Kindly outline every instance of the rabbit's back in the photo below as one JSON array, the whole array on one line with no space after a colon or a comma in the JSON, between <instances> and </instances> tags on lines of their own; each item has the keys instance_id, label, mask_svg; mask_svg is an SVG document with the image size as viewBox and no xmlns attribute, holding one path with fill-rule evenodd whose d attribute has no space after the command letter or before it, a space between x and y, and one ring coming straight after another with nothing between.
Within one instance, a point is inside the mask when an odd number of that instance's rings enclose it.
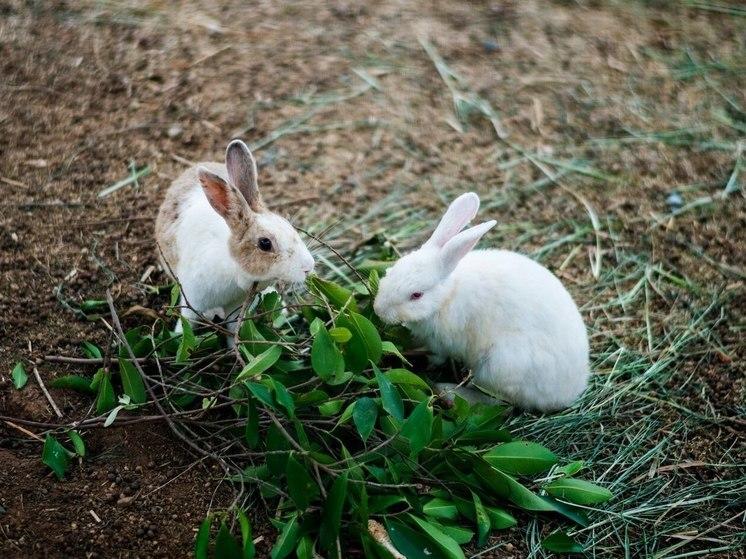
<instances>
[{"instance_id":1,"label":"rabbit's back","mask_svg":"<svg viewBox=\"0 0 746 559\"><path fill-rule=\"evenodd\" d=\"M183 267L184 258L189 252L189 238L194 236L194 232L185 236L184 231L191 232L194 227L205 228L223 233L227 230L223 221L211 208L207 199L202 192L197 172L198 166L202 166L224 178L227 176L226 166L218 162L203 162L189 168L184 171L172 182L167 191L158 213L155 224L155 234L161 262L168 273L177 273L178 268Z\"/></svg>"}]
</instances>

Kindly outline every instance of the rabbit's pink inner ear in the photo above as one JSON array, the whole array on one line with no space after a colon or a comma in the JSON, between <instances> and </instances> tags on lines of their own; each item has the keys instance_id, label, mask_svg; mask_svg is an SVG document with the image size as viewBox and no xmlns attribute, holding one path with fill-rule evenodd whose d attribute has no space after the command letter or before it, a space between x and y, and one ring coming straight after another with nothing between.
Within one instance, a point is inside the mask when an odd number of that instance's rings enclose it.
<instances>
[{"instance_id":1,"label":"rabbit's pink inner ear","mask_svg":"<svg viewBox=\"0 0 746 559\"><path fill-rule=\"evenodd\" d=\"M470 192L461 195L452 202L430 238L425 244L427 246L435 246L441 248L464 228L476 215L478 211L480 202L477 194Z\"/></svg>"},{"instance_id":2,"label":"rabbit's pink inner ear","mask_svg":"<svg viewBox=\"0 0 746 559\"><path fill-rule=\"evenodd\" d=\"M461 259L469 253L486 232L490 230L497 222L492 220L468 229L458 234L445 244L441 252L441 258L445 275L450 274L455 268Z\"/></svg>"},{"instance_id":3,"label":"rabbit's pink inner ear","mask_svg":"<svg viewBox=\"0 0 746 559\"><path fill-rule=\"evenodd\" d=\"M263 206L258 187L258 176L256 163L251 152L244 142L240 140L233 140L229 145L226 151L226 165L230 180L241 193L251 208L255 211L260 211Z\"/></svg>"},{"instance_id":4,"label":"rabbit's pink inner ear","mask_svg":"<svg viewBox=\"0 0 746 559\"><path fill-rule=\"evenodd\" d=\"M212 207L223 217L227 217L230 211L230 187L222 178L200 167L198 173L199 179L205 194Z\"/></svg>"}]
</instances>

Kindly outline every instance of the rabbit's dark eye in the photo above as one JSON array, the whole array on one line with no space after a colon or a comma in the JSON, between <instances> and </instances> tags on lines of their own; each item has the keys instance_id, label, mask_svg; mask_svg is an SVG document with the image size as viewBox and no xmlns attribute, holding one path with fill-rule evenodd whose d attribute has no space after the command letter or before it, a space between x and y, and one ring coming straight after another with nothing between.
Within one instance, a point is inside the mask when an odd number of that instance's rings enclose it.
<instances>
[{"instance_id":1,"label":"rabbit's dark eye","mask_svg":"<svg viewBox=\"0 0 746 559\"><path fill-rule=\"evenodd\" d=\"M268 252L272 250L272 243L270 239L266 238L260 238L258 241L257 245L259 249L265 252Z\"/></svg>"},{"instance_id":2,"label":"rabbit's dark eye","mask_svg":"<svg viewBox=\"0 0 746 559\"><path fill-rule=\"evenodd\" d=\"M417 300L421 298L423 294L422 292L415 292L410 295L410 300L415 301L413 300Z\"/></svg>"}]
</instances>

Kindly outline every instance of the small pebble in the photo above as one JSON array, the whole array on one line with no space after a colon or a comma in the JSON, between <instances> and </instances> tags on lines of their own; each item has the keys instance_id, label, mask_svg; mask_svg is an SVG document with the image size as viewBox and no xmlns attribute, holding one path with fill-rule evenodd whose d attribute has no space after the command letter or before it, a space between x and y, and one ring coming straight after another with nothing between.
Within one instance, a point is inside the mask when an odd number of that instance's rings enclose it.
<instances>
[{"instance_id":1,"label":"small pebble","mask_svg":"<svg viewBox=\"0 0 746 559\"><path fill-rule=\"evenodd\" d=\"M488 53L493 53L498 51L500 47L499 47L498 43L492 40L485 40L482 44L484 50Z\"/></svg>"},{"instance_id":2,"label":"small pebble","mask_svg":"<svg viewBox=\"0 0 746 559\"><path fill-rule=\"evenodd\" d=\"M675 211L681 208L684 204L684 200L680 193L673 191L667 196L666 201L671 211Z\"/></svg>"},{"instance_id":3,"label":"small pebble","mask_svg":"<svg viewBox=\"0 0 746 559\"><path fill-rule=\"evenodd\" d=\"M183 133L183 128L178 124L174 124L168 129L167 133L168 137L173 139L179 136Z\"/></svg>"}]
</instances>

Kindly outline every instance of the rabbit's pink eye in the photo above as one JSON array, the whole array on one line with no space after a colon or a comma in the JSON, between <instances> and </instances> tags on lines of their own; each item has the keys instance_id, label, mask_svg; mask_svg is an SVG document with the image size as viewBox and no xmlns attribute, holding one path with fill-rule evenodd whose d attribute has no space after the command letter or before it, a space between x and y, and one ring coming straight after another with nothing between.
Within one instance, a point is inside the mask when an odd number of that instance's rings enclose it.
<instances>
[{"instance_id":1,"label":"rabbit's pink eye","mask_svg":"<svg viewBox=\"0 0 746 559\"><path fill-rule=\"evenodd\" d=\"M415 292L410 295L410 300L417 300L421 298L423 294L422 292Z\"/></svg>"}]
</instances>

